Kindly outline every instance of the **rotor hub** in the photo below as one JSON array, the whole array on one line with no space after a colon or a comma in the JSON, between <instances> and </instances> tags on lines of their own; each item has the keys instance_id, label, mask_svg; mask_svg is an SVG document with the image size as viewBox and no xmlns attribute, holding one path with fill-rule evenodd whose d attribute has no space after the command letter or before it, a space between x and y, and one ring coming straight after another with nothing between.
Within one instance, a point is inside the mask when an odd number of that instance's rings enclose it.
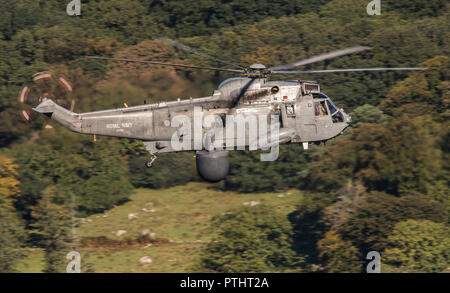
<instances>
[{"instance_id":1,"label":"rotor hub","mask_svg":"<svg viewBox=\"0 0 450 293\"><path fill-rule=\"evenodd\" d=\"M252 74L256 74L258 75L265 74L269 73L269 69L264 65L260 63L255 63L251 65L250 65L247 70L247 73Z\"/></svg>"}]
</instances>

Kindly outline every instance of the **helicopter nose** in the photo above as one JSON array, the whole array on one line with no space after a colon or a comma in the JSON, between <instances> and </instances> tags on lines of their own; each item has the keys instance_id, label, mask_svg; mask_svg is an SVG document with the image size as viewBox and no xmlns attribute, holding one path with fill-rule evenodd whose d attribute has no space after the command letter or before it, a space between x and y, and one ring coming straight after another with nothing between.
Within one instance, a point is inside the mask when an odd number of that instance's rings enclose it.
<instances>
[{"instance_id":1,"label":"helicopter nose","mask_svg":"<svg viewBox=\"0 0 450 293\"><path fill-rule=\"evenodd\" d=\"M352 119L350 115L346 113L342 110L341 111L342 113L344 118L344 122L350 124L352 121Z\"/></svg>"},{"instance_id":2,"label":"helicopter nose","mask_svg":"<svg viewBox=\"0 0 450 293\"><path fill-rule=\"evenodd\" d=\"M346 114L345 115L344 122L345 120L345 122L350 124L352 121L352 119L350 115Z\"/></svg>"}]
</instances>

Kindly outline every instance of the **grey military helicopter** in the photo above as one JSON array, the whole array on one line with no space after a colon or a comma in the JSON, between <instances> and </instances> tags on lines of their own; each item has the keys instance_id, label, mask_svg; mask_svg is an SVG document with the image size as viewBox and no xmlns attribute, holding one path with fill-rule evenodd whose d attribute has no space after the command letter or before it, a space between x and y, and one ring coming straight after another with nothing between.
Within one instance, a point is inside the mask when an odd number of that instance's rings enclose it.
<instances>
[{"instance_id":1,"label":"grey military helicopter","mask_svg":"<svg viewBox=\"0 0 450 293\"><path fill-rule=\"evenodd\" d=\"M423 70L417 67L399 68L361 68L318 70L290 70L297 67L345 55L361 52L371 48L364 46L356 46L316 56L281 66L267 67L262 64L256 63L246 67L211 56L166 38L164 41L178 48L225 64L234 68L227 68L200 66L97 56L88 57L117 62L134 62L190 69L221 71L234 73L240 76L227 79L220 84L211 96L164 102L84 113L74 113L72 101L62 106L48 94L39 97L39 104L31 110L45 115L70 130L77 133L135 139L142 140L150 156L146 166L151 168L159 153L180 151L196 151L196 161L198 174L207 181L218 181L224 179L229 171L228 151L240 147L249 147L255 139L266 138L266 144L257 144L253 149L267 149L272 146L285 143L299 143L307 150L309 143L324 142L341 134L351 121L351 117L332 102L328 96L321 92L319 82L303 80L269 80L270 75L326 73L365 71L406 70ZM277 137L269 142L269 133L274 129L269 127L251 138L248 124L244 124L244 139L240 139L234 130L235 124L229 122L228 117L235 117L239 115L245 119L255 115L264 116L269 120L275 118L278 132ZM195 127L196 114L215 118L208 126L200 120L200 143L196 142L195 137L186 133ZM216 130L220 128L226 135L219 145L215 144L215 132L211 132L212 128ZM69 82L62 77L58 81L69 95L72 88ZM174 123L175 117L185 117L192 122ZM182 141L190 147L180 148L174 147L174 142ZM28 94L27 89L22 89L19 100L23 102ZM232 142L231 149L228 144L223 149L223 141ZM30 116L30 111L23 111L23 116ZM37 77L45 79L45 73L41 74Z\"/></svg>"}]
</instances>

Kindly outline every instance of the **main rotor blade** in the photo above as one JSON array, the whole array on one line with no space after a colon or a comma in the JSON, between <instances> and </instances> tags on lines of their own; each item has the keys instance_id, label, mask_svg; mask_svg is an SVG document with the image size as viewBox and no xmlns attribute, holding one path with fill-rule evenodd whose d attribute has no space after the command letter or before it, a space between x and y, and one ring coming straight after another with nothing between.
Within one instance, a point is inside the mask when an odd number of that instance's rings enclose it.
<instances>
[{"instance_id":1,"label":"main rotor blade","mask_svg":"<svg viewBox=\"0 0 450 293\"><path fill-rule=\"evenodd\" d=\"M280 70L289 69L303 65L305 65L317 62L334 58L341 56L355 53L371 49L370 47L364 46L354 46L356 47L352 47L339 50L329 53L327 53L311 57L307 59L302 60L292 63L280 66L272 67L268 69L272 70Z\"/></svg>"},{"instance_id":2,"label":"main rotor blade","mask_svg":"<svg viewBox=\"0 0 450 293\"><path fill-rule=\"evenodd\" d=\"M199 51L195 49L185 45L177 42L168 38L158 38L160 39L155 39L163 42L168 44L172 46L197 55L213 60L219 62L235 67L242 69L245 69L242 66L228 61L224 60L218 58Z\"/></svg>"},{"instance_id":3,"label":"main rotor blade","mask_svg":"<svg viewBox=\"0 0 450 293\"><path fill-rule=\"evenodd\" d=\"M360 68L340 69L318 70L308 70L286 71L271 71L271 74L300 74L321 73L328 73L347 72L351 72L372 71L398 71L423 70L427 68L415 67L411 67L405 68L407 67L403 68Z\"/></svg>"},{"instance_id":4,"label":"main rotor blade","mask_svg":"<svg viewBox=\"0 0 450 293\"><path fill-rule=\"evenodd\" d=\"M244 73L244 70L229 69L212 67L199 66L180 64L168 63L164 62L152 61L137 60L122 58L112 58L108 57L92 56L87 56L87 58L94 59L107 60L119 62L127 62L142 63L159 65L176 67L185 68L200 69L205 70L224 71L231 72Z\"/></svg>"}]
</instances>

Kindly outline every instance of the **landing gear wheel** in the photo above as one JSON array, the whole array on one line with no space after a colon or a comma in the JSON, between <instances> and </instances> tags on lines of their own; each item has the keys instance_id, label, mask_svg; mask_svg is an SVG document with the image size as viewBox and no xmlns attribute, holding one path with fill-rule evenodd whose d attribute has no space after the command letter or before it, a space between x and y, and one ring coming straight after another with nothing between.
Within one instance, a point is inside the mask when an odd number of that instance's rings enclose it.
<instances>
[{"instance_id":1,"label":"landing gear wheel","mask_svg":"<svg viewBox=\"0 0 450 293\"><path fill-rule=\"evenodd\" d=\"M152 167L154 162L157 158L157 156L156 155L152 154L150 158L145 164L145 165L147 168L151 168Z\"/></svg>"}]
</instances>

